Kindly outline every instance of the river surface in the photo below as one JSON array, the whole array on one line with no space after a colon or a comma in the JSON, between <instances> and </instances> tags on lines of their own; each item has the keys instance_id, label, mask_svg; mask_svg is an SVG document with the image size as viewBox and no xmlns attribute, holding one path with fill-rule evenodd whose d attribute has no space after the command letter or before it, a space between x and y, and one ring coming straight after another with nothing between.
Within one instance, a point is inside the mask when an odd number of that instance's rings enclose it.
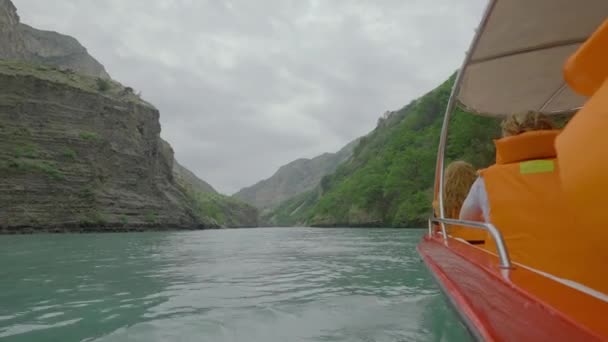
<instances>
[{"instance_id":1,"label":"river surface","mask_svg":"<svg viewBox=\"0 0 608 342\"><path fill-rule=\"evenodd\" d=\"M422 235L423 230L374 229L258 228L252 229L149 233L0 236L0 341L366 341L469 341L467 332L450 309L416 253L415 246Z\"/></svg>"}]
</instances>

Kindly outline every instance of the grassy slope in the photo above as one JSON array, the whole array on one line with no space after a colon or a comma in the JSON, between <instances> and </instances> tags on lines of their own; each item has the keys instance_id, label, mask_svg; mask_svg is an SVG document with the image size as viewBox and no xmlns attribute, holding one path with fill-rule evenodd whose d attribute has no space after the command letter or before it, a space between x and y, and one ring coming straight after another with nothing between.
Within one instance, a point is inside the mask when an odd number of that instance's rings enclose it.
<instances>
[{"instance_id":1,"label":"grassy slope","mask_svg":"<svg viewBox=\"0 0 608 342\"><path fill-rule=\"evenodd\" d=\"M389 226L408 227L423 226L430 213L436 152L441 123L453 81L453 77L434 90L380 121L377 128L361 140L350 160L344 163L332 174L324 177L317 189L286 201L264 219L276 225L306 224L326 226L338 225L357 226ZM458 112L451 123L449 146L447 156L449 160L461 159L471 162L477 167L483 167L493 162L494 147L491 140L499 135L499 126L495 119L480 117Z\"/></svg>"},{"instance_id":2,"label":"grassy slope","mask_svg":"<svg viewBox=\"0 0 608 342\"><path fill-rule=\"evenodd\" d=\"M308 220L315 205L318 201L320 196L320 188L316 187L315 189L299 194L283 202L277 207L270 212L263 213L260 218L261 224L263 225L276 226L301 226L306 225Z\"/></svg>"}]
</instances>

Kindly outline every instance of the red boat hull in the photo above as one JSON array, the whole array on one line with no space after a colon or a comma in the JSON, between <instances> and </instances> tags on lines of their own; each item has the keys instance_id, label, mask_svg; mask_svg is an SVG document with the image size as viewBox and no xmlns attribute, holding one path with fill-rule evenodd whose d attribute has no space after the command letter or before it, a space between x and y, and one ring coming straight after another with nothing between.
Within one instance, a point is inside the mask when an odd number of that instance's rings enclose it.
<instances>
[{"instance_id":1,"label":"red boat hull","mask_svg":"<svg viewBox=\"0 0 608 342\"><path fill-rule=\"evenodd\" d=\"M608 312L608 303L522 267L506 270L499 269L497 257L479 248L451 238L445 243L439 234L433 237L425 236L418 247L419 253L429 269L474 336L481 340L492 341L595 341L608 340L608 321L603 320Z\"/></svg>"}]
</instances>

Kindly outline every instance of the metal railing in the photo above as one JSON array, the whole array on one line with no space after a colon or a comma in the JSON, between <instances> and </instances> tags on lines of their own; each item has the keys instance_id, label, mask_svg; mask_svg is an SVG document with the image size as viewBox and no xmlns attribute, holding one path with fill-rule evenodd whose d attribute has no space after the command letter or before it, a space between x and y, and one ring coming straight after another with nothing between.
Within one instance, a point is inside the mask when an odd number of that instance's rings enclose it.
<instances>
[{"instance_id":1,"label":"metal railing","mask_svg":"<svg viewBox=\"0 0 608 342\"><path fill-rule=\"evenodd\" d=\"M512 265L504 239L500 232L493 224L489 223L451 219L439 218L431 218L429 221L429 233L431 236L433 232L432 223L436 223L440 225L444 239L447 239L447 233L444 225L454 225L483 230L488 231L494 240L497 250L499 258L499 264L501 268L512 268Z\"/></svg>"}]
</instances>

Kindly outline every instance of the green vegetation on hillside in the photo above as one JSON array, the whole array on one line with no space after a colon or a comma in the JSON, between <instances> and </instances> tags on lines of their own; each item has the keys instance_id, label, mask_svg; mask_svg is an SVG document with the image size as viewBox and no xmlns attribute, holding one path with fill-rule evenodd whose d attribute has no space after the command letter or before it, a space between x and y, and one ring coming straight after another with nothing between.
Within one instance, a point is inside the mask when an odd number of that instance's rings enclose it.
<instances>
[{"instance_id":1,"label":"green vegetation on hillside","mask_svg":"<svg viewBox=\"0 0 608 342\"><path fill-rule=\"evenodd\" d=\"M186 193L192 202L195 215L199 216L202 221L209 218L213 220L215 224L224 227L250 227L257 226L257 209L245 203L230 197L218 193L204 192L188 191Z\"/></svg>"},{"instance_id":2,"label":"green vegetation on hillside","mask_svg":"<svg viewBox=\"0 0 608 342\"><path fill-rule=\"evenodd\" d=\"M97 78L96 81L97 89L102 92L108 91L111 87L112 86L109 80L101 78Z\"/></svg>"},{"instance_id":3,"label":"green vegetation on hillside","mask_svg":"<svg viewBox=\"0 0 608 342\"><path fill-rule=\"evenodd\" d=\"M319 188L314 189L297 195L283 202L276 208L269 212L262 213L260 219L263 224L273 226L299 226L306 225L312 211L320 196Z\"/></svg>"},{"instance_id":4,"label":"green vegetation on hillside","mask_svg":"<svg viewBox=\"0 0 608 342\"><path fill-rule=\"evenodd\" d=\"M98 141L99 139L98 135L94 132L90 132L84 131L79 133L79 137L83 140L88 141Z\"/></svg>"},{"instance_id":5,"label":"green vegetation on hillside","mask_svg":"<svg viewBox=\"0 0 608 342\"><path fill-rule=\"evenodd\" d=\"M219 193L209 184L199 178L193 173L183 166L175 160L173 162L173 178L180 189L185 196L194 217L201 222L207 222L210 226L221 227L253 227L258 225L258 210L254 207L239 200ZM171 149L167 142L162 141L166 149Z\"/></svg>"},{"instance_id":6,"label":"green vegetation on hillside","mask_svg":"<svg viewBox=\"0 0 608 342\"><path fill-rule=\"evenodd\" d=\"M26 158L11 158L5 161L0 162L0 172L13 173L19 173L24 174L36 172L42 173L55 180L63 180L65 177L64 173L58 169L56 163L50 161Z\"/></svg>"},{"instance_id":7,"label":"green vegetation on hillside","mask_svg":"<svg viewBox=\"0 0 608 342\"><path fill-rule=\"evenodd\" d=\"M333 174L325 176L317 189L286 201L265 219L276 225L286 225L305 222L312 225L327 226L377 226L422 227L431 213L432 191L434 177L436 153L443 116L454 78L452 77L439 87L379 121L377 128L361 140L351 159L339 166ZM479 168L493 163L494 151L492 140L500 135L498 120L471 115L458 110L451 122L447 156L448 162L459 159L470 162Z\"/></svg>"},{"instance_id":8,"label":"green vegetation on hillside","mask_svg":"<svg viewBox=\"0 0 608 342\"><path fill-rule=\"evenodd\" d=\"M58 165L55 161L49 160L49 156L40 149L38 145L30 142L18 143L11 149L3 151L5 153L4 157L0 161L0 171L7 175L20 174L42 173L54 180L63 180L65 177L64 173L58 169ZM19 129L20 133L23 130Z\"/></svg>"}]
</instances>

